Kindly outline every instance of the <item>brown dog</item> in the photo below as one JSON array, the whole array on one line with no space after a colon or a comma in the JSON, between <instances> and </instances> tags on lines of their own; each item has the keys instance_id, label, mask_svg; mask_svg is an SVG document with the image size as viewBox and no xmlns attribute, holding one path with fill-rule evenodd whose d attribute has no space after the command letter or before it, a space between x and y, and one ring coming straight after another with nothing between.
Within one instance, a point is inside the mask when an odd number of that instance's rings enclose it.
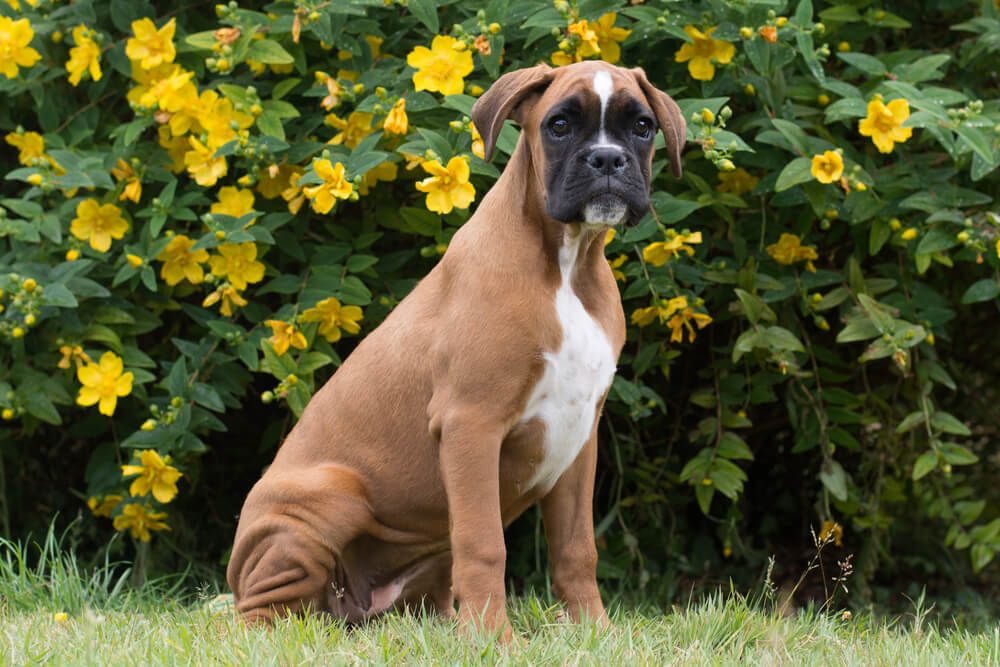
<instances>
[{"instance_id":1,"label":"brown dog","mask_svg":"<svg viewBox=\"0 0 1000 667\"><path fill-rule=\"evenodd\" d=\"M239 611L248 622L312 608L355 622L394 607L427 605L450 616L457 595L461 622L475 621L509 635L504 586L504 527L535 502L541 502L555 590L573 618L606 619L595 577L597 559L592 518L597 423L626 334L619 292L602 250L608 226L640 218L648 210L651 161L657 125L663 130L673 172L678 176L686 125L675 102L650 84L641 69L626 70L598 61L554 69L541 65L503 75L477 102L471 114L490 156L505 118L519 122L523 134L504 172L454 239L440 263L359 346L314 398L243 505L227 575Z\"/></svg>"}]
</instances>

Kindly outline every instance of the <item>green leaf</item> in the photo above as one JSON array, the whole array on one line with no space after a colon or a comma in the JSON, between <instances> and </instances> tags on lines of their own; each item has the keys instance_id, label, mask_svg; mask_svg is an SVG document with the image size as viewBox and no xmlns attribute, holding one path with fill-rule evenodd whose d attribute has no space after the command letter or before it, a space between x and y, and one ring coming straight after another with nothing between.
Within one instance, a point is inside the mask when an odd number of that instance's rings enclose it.
<instances>
[{"instance_id":1,"label":"green leaf","mask_svg":"<svg viewBox=\"0 0 1000 667\"><path fill-rule=\"evenodd\" d=\"M710 485L706 486L699 483L699 484L695 486L695 494L697 502L703 514L708 515L710 510L711 504L715 491L715 487Z\"/></svg>"},{"instance_id":2,"label":"green leaf","mask_svg":"<svg viewBox=\"0 0 1000 667\"><path fill-rule=\"evenodd\" d=\"M719 455L729 459L748 460L753 460L753 455L750 449L742 438L731 432L727 431L723 435L721 439L717 450Z\"/></svg>"},{"instance_id":3,"label":"green leaf","mask_svg":"<svg viewBox=\"0 0 1000 667\"><path fill-rule=\"evenodd\" d=\"M862 53L836 53L839 59L869 75L875 77L883 77L888 71L885 65L878 59L870 55Z\"/></svg>"},{"instance_id":4,"label":"green leaf","mask_svg":"<svg viewBox=\"0 0 1000 667\"><path fill-rule=\"evenodd\" d=\"M931 450L922 454L915 462L912 473L912 480L918 481L934 470L937 466L938 458L936 451Z\"/></svg>"},{"instance_id":5,"label":"green leaf","mask_svg":"<svg viewBox=\"0 0 1000 667\"><path fill-rule=\"evenodd\" d=\"M924 413L921 411L915 411L906 416L897 426L895 430L895 434L902 434L911 430L924 421Z\"/></svg>"},{"instance_id":6,"label":"green leaf","mask_svg":"<svg viewBox=\"0 0 1000 667\"><path fill-rule=\"evenodd\" d=\"M410 0L407 5L410 13L418 19L430 32L435 34L439 32L440 28L439 20L437 14L437 0Z\"/></svg>"},{"instance_id":7,"label":"green leaf","mask_svg":"<svg viewBox=\"0 0 1000 667\"><path fill-rule=\"evenodd\" d=\"M735 292L741 303L744 311L748 319L755 325L762 319L769 322L774 322L777 318L773 310L759 297L736 287Z\"/></svg>"},{"instance_id":8,"label":"green leaf","mask_svg":"<svg viewBox=\"0 0 1000 667\"><path fill-rule=\"evenodd\" d=\"M763 331L762 335L768 346L776 350L799 352L804 352L804 348L802 344L792 332L784 328L777 326L772 326L767 328Z\"/></svg>"},{"instance_id":9,"label":"green leaf","mask_svg":"<svg viewBox=\"0 0 1000 667\"><path fill-rule=\"evenodd\" d=\"M775 192L781 192L789 189L797 185L813 180L811 172L811 159L807 157L800 157L793 160L784 167L778 177L775 187Z\"/></svg>"},{"instance_id":10,"label":"green leaf","mask_svg":"<svg viewBox=\"0 0 1000 667\"><path fill-rule=\"evenodd\" d=\"M925 234L918 245L916 250L916 254L932 254L949 249L959 244L955 234L948 230L942 227L934 227Z\"/></svg>"},{"instance_id":11,"label":"green leaf","mask_svg":"<svg viewBox=\"0 0 1000 667\"><path fill-rule=\"evenodd\" d=\"M251 41L247 51L247 58L266 64L272 64L277 65L294 63L294 58L278 42L268 39Z\"/></svg>"},{"instance_id":12,"label":"green leaf","mask_svg":"<svg viewBox=\"0 0 1000 667\"><path fill-rule=\"evenodd\" d=\"M941 443L939 450L942 457L949 463L953 465L970 465L979 461L979 457L966 447L954 443Z\"/></svg>"},{"instance_id":13,"label":"green leaf","mask_svg":"<svg viewBox=\"0 0 1000 667\"><path fill-rule=\"evenodd\" d=\"M822 483L837 500L842 501L847 501L847 475L842 466L837 461L831 460L827 460L822 467L819 473L819 477Z\"/></svg>"},{"instance_id":14,"label":"green leaf","mask_svg":"<svg viewBox=\"0 0 1000 667\"><path fill-rule=\"evenodd\" d=\"M969 428L950 413L940 411L933 414L931 422L933 427L939 431L951 434L963 436L970 436L971 432Z\"/></svg>"},{"instance_id":15,"label":"green leaf","mask_svg":"<svg viewBox=\"0 0 1000 667\"><path fill-rule=\"evenodd\" d=\"M776 118L771 121L774 126L797 152L801 155L805 155L809 153L809 139L802 128L794 122Z\"/></svg>"},{"instance_id":16,"label":"green leaf","mask_svg":"<svg viewBox=\"0 0 1000 667\"><path fill-rule=\"evenodd\" d=\"M78 306L77 300L64 284L56 284L46 285L42 301L43 305L65 308L74 308Z\"/></svg>"},{"instance_id":17,"label":"green leaf","mask_svg":"<svg viewBox=\"0 0 1000 667\"><path fill-rule=\"evenodd\" d=\"M32 390L19 392L19 397L22 404L29 414L44 422L55 425L60 425L62 421L57 409L41 387L36 387Z\"/></svg>"},{"instance_id":18,"label":"green leaf","mask_svg":"<svg viewBox=\"0 0 1000 667\"><path fill-rule=\"evenodd\" d=\"M962 296L961 301L964 304L978 303L995 299L1000 293L1000 285L996 278L987 278L978 281L970 286Z\"/></svg>"}]
</instances>

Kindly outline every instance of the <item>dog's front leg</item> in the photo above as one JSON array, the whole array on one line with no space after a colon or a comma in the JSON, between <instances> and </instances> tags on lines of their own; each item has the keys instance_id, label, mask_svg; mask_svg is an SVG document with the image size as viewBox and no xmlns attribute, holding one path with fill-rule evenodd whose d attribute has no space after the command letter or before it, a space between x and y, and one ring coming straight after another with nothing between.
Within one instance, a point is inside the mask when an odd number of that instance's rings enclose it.
<instances>
[{"instance_id":1,"label":"dog's front leg","mask_svg":"<svg viewBox=\"0 0 1000 667\"><path fill-rule=\"evenodd\" d=\"M459 601L459 621L464 627L480 626L487 631L500 633L504 640L510 640L511 632L505 605L504 576L506 553L504 541L499 492L499 456L503 434L501 426L475 408L451 412L442 425L440 448L440 465L448 502L451 547L453 560L452 579L455 594Z\"/></svg>"},{"instance_id":2,"label":"dog's front leg","mask_svg":"<svg viewBox=\"0 0 1000 667\"><path fill-rule=\"evenodd\" d=\"M605 625L609 624L596 582L597 555L595 542L592 505L597 453L596 422L590 437L572 465L567 469L541 503L543 520L555 593L564 603L572 619L578 621L588 618Z\"/></svg>"}]
</instances>

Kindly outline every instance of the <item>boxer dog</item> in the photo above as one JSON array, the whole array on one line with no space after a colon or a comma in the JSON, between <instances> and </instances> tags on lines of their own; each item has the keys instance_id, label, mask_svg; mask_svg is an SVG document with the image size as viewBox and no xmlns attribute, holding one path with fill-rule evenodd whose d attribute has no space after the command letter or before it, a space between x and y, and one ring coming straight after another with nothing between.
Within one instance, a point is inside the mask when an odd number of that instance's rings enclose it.
<instances>
[{"instance_id":1,"label":"boxer dog","mask_svg":"<svg viewBox=\"0 0 1000 667\"><path fill-rule=\"evenodd\" d=\"M679 177L686 125L674 100L651 85L643 71L590 61L555 69L541 65L505 74L476 102L471 115L490 158L505 119L513 119L523 131L505 170L452 241L441 261L358 347L313 398L242 507L227 574L239 612L248 623L310 610L357 622L393 608L425 606L452 617L457 596L459 621L511 637L505 602L505 526L537 501L541 505L554 589L571 617L608 623L595 577L597 558L591 509L597 452L597 425L625 338L625 320L618 289L603 252L608 227L639 220L648 210L654 135L662 130L673 173Z\"/></svg>"}]
</instances>

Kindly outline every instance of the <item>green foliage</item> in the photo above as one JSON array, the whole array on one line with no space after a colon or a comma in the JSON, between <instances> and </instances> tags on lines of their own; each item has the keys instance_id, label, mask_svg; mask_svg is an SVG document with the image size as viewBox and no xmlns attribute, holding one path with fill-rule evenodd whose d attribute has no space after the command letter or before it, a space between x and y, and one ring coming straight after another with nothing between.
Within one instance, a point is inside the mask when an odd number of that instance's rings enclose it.
<instances>
[{"instance_id":1,"label":"green foliage","mask_svg":"<svg viewBox=\"0 0 1000 667\"><path fill-rule=\"evenodd\" d=\"M445 167L480 199L517 143L517 128L505 126L492 164L484 162L468 114L475 97L502 72L533 64L598 57L645 69L653 83L674 95L689 122L684 177L674 180L656 156L651 215L611 240L607 249L632 326L606 410L597 500L602 579L624 587L702 575L732 559L750 573L774 550L795 549L809 530L842 530L844 549L855 553L860 595L876 577L931 573L994 583L1000 534L995 413L970 408L970 333L990 355L999 291L1000 100L994 73L1000 42L1000 13L995 4L924 0L893 13L868 0L710 0L695 2L493 0L488 3L278 2L219 5L214 14L163 2L7 2L0 14L30 33L14 76L0 74L0 290L0 481L0 531L9 534L45 524L52 509L91 506L88 540L101 541L115 529L131 534L144 562L167 570L188 559L223 560L240 500L316 389L433 265L469 214L466 194L434 180ZM510 547L513 570L523 577L533 559L526 540ZM446 62L440 81L422 79L438 55ZM960 560L940 557L942 547L968 553Z\"/></svg>"}]
</instances>

